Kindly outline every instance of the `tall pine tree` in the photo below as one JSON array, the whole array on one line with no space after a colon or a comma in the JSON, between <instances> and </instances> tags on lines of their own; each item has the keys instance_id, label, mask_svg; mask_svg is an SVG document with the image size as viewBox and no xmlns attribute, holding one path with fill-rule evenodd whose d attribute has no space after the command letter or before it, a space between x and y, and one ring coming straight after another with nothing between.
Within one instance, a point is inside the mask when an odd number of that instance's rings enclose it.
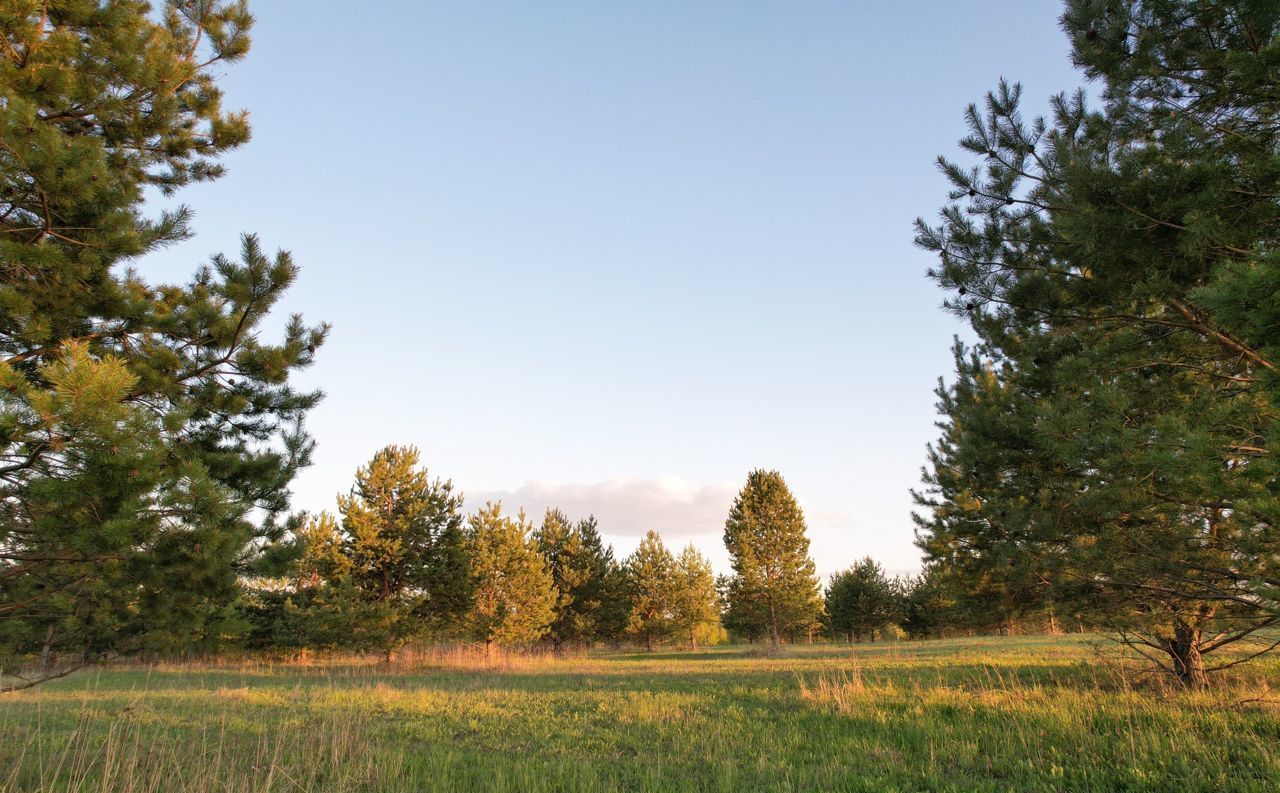
<instances>
[{"instance_id":1,"label":"tall pine tree","mask_svg":"<svg viewBox=\"0 0 1280 793\"><path fill-rule=\"evenodd\" d=\"M1205 4L1193 0L1069 0L1063 18L1075 61L1100 89L1096 110L1083 93L1053 98L1051 119L1026 122L1019 111L1020 89L1003 83L987 97L985 112L970 106L963 148L977 164L941 163L954 188L939 225L919 224L918 242L940 256L934 276L951 294L947 305L970 320L1002 388L1023 393L1030 412L1017 454L1032 462L975 509L974 527L993 558L1050 560L1059 584L1074 586L1096 619L1188 686L1204 686L1213 667L1205 657L1226 646L1264 652L1273 644L1257 632L1277 619L1266 597L1280 580L1280 540L1275 435L1280 425L1273 306L1280 213L1273 191L1280 174L1280 103L1273 88L1280 79L1280 6L1244 0ZM1002 448L1006 441L998 434L964 433L963 444ZM999 510L1017 507L1017 524Z\"/></svg>"},{"instance_id":2,"label":"tall pine tree","mask_svg":"<svg viewBox=\"0 0 1280 793\"><path fill-rule=\"evenodd\" d=\"M54 671L121 653L215 645L229 630L238 577L252 559L251 544L281 537L290 481L312 449L300 421L319 396L290 387L289 375L310 363L327 330L291 318L279 343L266 343L260 325L299 272L287 252L268 256L253 236L245 236L239 262L219 255L184 285L152 285L126 267L129 261L191 235L186 208L145 216L142 201L149 187L169 194L187 184L221 176L218 156L248 140L247 115L223 110L215 75L248 52L251 18L243 2L166 2L158 15L145 3L48 3L22 1L0 9L0 238L0 504L0 666L13 672L35 653L42 659L33 683Z\"/></svg>"},{"instance_id":3,"label":"tall pine tree","mask_svg":"<svg viewBox=\"0 0 1280 793\"><path fill-rule=\"evenodd\" d=\"M783 635L791 637L811 631L817 626L822 607L814 563L810 556L805 520L802 512L779 472L756 469L749 474L746 484L735 500L725 525L724 540L730 555L734 574L728 586L731 613L735 610L752 615L762 622L772 643L776 646Z\"/></svg>"}]
</instances>

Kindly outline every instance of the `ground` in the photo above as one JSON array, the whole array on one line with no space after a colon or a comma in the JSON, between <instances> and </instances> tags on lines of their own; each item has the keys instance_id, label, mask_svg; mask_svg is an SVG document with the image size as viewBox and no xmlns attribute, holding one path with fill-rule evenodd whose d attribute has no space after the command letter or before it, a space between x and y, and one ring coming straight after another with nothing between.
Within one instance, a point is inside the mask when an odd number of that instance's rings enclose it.
<instances>
[{"instance_id":1,"label":"ground","mask_svg":"<svg viewBox=\"0 0 1280 793\"><path fill-rule=\"evenodd\" d=\"M1171 692L1114 669L1085 637L989 638L837 646L794 646L775 656L756 648L727 647L695 652L605 653L563 658L512 656L489 665L460 652L405 653L395 668L355 660L281 664L258 662L101 669L0 698L0 790L227 791L751 791L1272 791L1280 788L1280 713L1265 685L1280 672L1276 661L1255 665L1210 693Z\"/></svg>"}]
</instances>

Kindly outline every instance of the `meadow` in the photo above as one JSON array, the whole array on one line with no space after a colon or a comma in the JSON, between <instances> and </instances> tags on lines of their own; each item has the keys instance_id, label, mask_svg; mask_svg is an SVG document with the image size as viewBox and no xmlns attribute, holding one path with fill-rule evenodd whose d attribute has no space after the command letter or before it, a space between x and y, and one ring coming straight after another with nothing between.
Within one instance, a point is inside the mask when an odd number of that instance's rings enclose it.
<instances>
[{"instance_id":1,"label":"meadow","mask_svg":"<svg viewBox=\"0 0 1280 793\"><path fill-rule=\"evenodd\" d=\"M1176 692L1142 680L1100 658L1088 637L964 638L958 640L785 647L779 655L740 645L693 651L595 653L566 657L510 655L487 662L470 653L442 650L404 652L393 667L355 658L278 664L256 661L104 668L0 698L0 789L7 791L669 791L1274 791L1280 786L1280 710L1266 687L1280 669L1274 660L1251 667L1210 692Z\"/></svg>"}]
</instances>

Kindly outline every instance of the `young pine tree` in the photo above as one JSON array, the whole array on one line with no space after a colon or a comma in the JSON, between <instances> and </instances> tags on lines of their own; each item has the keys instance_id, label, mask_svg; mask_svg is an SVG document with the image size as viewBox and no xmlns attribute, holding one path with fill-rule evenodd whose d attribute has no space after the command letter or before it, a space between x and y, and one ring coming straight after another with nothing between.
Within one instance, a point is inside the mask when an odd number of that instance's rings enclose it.
<instances>
[{"instance_id":1,"label":"young pine tree","mask_svg":"<svg viewBox=\"0 0 1280 793\"><path fill-rule=\"evenodd\" d=\"M383 598L360 587L353 575L352 550L349 537L335 517L326 512L307 519L295 534L302 553L291 569L285 588L250 588L249 596L261 605L254 615L260 645L275 650L287 648L332 650L381 651L389 659L391 650L403 640L414 624L407 613L409 604L401 598Z\"/></svg>"},{"instance_id":2,"label":"young pine tree","mask_svg":"<svg viewBox=\"0 0 1280 793\"><path fill-rule=\"evenodd\" d=\"M905 600L903 611L902 628L911 638L942 638L944 630L957 626L955 602L952 588L946 578L945 570L935 564L928 564L921 574L908 580L905 586Z\"/></svg>"},{"instance_id":3,"label":"young pine tree","mask_svg":"<svg viewBox=\"0 0 1280 793\"><path fill-rule=\"evenodd\" d=\"M826 622L832 635L859 642L864 634L874 641L876 632L897 621L901 614L901 599L896 582L887 577L879 564L869 557L865 557L853 566L832 575L825 594Z\"/></svg>"},{"instance_id":4,"label":"young pine tree","mask_svg":"<svg viewBox=\"0 0 1280 793\"><path fill-rule=\"evenodd\" d=\"M583 626L586 637L592 641L618 641L624 636L630 609L630 593L626 574L622 564L615 559L612 547L604 543L593 515L578 522L576 529L581 538L582 549L586 559L585 566L592 570L592 574L577 596L575 613L586 615Z\"/></svg>"},{"instance_id":5,"label":"young pine tree","mask_svg":"<svg viewBox=\"0 0 1280 793\"><path fill-rule=\"evenodd\" d=\"M534 534L539 550L547 561L557 592L556 616L550 628L549 635L556 649L567 643L581 643L607 637L607 607L615 564L611 549L603 545L593 516L572 525L560 510L549 509L539 529Z\"/></svg>"},{"instance_id":6,"label":"young pine tree","mask_svg":"<svg viewBox=\"0 0 1280 793\"><path fill-rule=\"evenodd\" d=\"M672 574L671 599L671 628L677 634L688 639L690 649L695 648L700 638L709 644L721 635L719 598L710 561L690 543L675 557Z\"/></svg>"},{"instance_id":7,"label":"young pine tree","mask_svg":"<svg viewBox=\"0 0 1280 793\"><path fill-rule=\"evenodd\" d=\"M532 534L532 526L522 512L514 519L502 515L500 503L490 503L470 517L466 535L466 544L474 582L473 604L466 618L469 631L475 639L484 642L486 658L490 657L493 645L507 646L533 643L546 634L554 618L558 594L552 576Z\"/></svg>"},{"instance_id":8,"label":"young pine tree","mask_svg":"<svg viewBox=\"0 0 1280 793\"><path fill-rule=\"evenodd\" d=\"M627 559L626 568L631 596L631 607L626 631L649 650L669 638L673 631L674 586L675 582L675 560L656 532L648 531L635 552Z\"/></svg>"},{"instance_id":9,"label":"young pine tree","mask_svg":"<svg viewBox=\"0 0 1280 793\"><path fill-rule=\"evenodd\" d=\"M772 643L777 646L781 636L807 632L817 626L822 607L814 563L809 555L809 543L802 511L779 472L758 469L750 472L746 484L735 500L725 525L724 540L730 555L734 574L728 588L730 614L736 612L761 620Z\"/></svg>"},{"instance_id":10,"label":"young pine tree","mask_svg":"<svg viewBox=\"0 0 1280 793\"><path fill-rule=\"evenodd\" d=\"M394 650L412 637L449 632L469 606L472 581L465 550L461 515L462 497L454 493L451 482L431 478L425 468L419 468L419 452L413 447L387 446L357 471L351 493L338 498L340 524L325 514L311 521L299 535L304 552L295 573L299 619L314 621L299 632L312 638L312 646L344 646L360 649L379 649L390 659Z\"/></svg>"}]
</instances>

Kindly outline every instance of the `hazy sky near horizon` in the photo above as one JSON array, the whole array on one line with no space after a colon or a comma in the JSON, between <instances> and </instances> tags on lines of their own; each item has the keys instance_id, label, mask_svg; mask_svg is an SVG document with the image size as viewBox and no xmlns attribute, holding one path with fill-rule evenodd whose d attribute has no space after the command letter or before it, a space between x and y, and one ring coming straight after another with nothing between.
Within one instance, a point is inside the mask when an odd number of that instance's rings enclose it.
<instances>
[{"instance_id":1,"label":"hazy sky near horizon","mask_svg":"<svg viewBox=\"0 0 1280 793\"><path fill-rule=\"evenodd\" d=\"M933 386L950 368L950 342L963 325L938 308L942 295L924 275L931 258L912 246L912 219L935 216L947 193L933 158L957 155L964 108L1004 77L1024 83L1028 115L1043 111L1048 95L1079 86L1051 0L898 3L603 3L387 2L374 14L356 13L350 3L255 0L254 50L222 78L229 106L250 109L254 140L225 159L229 175L178 194L196 213L194 239L136 263L155 280L182 281L214 252L235 253L240 232L258 232L265 247L290 249L303 270L280 310L334 323L330 340L299 382L328 393L307 423L318 442L314 465L295 482L295 509L330 510L360 464L386 443L416 444L433 474L452 479L473 506L489 497L538 515L551 503L575 517L592 511L622 556L652 527L674 547L692 541L723 571L722 523L734 493L755 466L781 470L806 511L815 560L824 575L870 553L894 572L918 568L909 498L935 430Z\"/></svg>"}]
</instances>

